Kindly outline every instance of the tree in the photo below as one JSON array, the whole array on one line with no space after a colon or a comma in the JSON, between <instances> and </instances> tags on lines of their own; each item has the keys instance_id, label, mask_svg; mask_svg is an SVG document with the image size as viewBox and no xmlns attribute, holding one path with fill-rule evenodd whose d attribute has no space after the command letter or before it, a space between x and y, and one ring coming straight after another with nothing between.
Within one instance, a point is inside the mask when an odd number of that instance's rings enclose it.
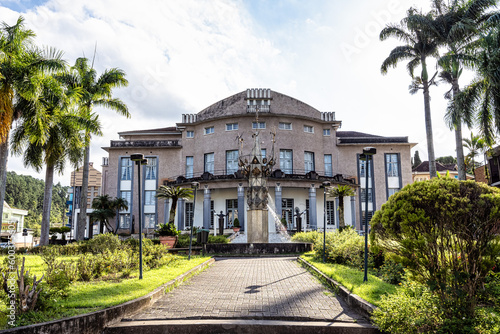
<instances>
[{"instance_id":1,"label":"tree","mask_svg":"<svg viewBox=\"0 0 500 334\"><path fill-rule=\"evenodd\" d=\"M70 109L76 93L71 90L65 91L63 86L52 76L38 77L40 94L36 100L30 101L21 98L16 102L16 107L23 110L21 121L14 131L11 144L13 153L19 155L23 155L24 165L33 167L39 172L45 164L46 170L40 245L47 245L49 241L49 235L51 212L53 183L54 171L62 172L67 159L71 160L75 166L79 160L84 144L84 139L80 132L83 127L97 127L95 123L84 119Z\"/></svg>"},{"instance_id":2,"label":"tree","mask_svg":"<svg viewBox=\"0 0 500 334\"><path fill-rule=\"evenodd\" d=\"M339 229L341 229L345 228L344 209L344 197L348 197L356 195L355 194L354 190L348 185L338 185L337 187L331 188L328 191L328 196L336 198L340 199L339 200L339 208L338 206L339 214Z\"/></svg>"},{"instance_id":3,"label":"tree","mask_svg":"<svg viewBox=\"0 0 500 334\"><path fill-rule=\"evenodd\" d=\"M47 58L43 56L42 52L33 45L33 39L36 35L32 30L26 29L23 17L19 17L15 25L11 26L3 22L0 29L0 203L3 203L5 196L5 190L9 144L9 137L13 122L22 115L23 110L14 108L14 100L21 97L30 100L32 100L35 93L32 89L30 78L37 73L42 72L48 72L54 70L61 70L64 66L64 62L60 59L61 54L52 54L56 58ZM0 218L3 213L3 205L0 205Z\"/></svg>"},{"instance_id":4,"label":"tree","mask_svg":"<svg viewBox=\"0 0 500 334\"><path fill-rule=\"evenodd\" d=\"M471 132L470 137L471 138L467 138L463 139L463 144L469 151L467 157L470 161L470 169L472 174L474 174L476 166L475 158L485 149L487 148L487 146L485 140L479 136L475 135Z\"/></svg>"},{"instance_id":5,"label":"tree","mask_svg":"<svg viewBox=\"0 0 500 334\"><path fill-rule=\"evenodd\" d=\"M436 16L429 28L435 34L441 45L447 49L447 53L439 59L438 63L442 69L440 76L443 81L451 85L450 91L445 94L445 97L451 100L450 108L448 109L447 118L449 126L455 130L456 150L457 156L458 176L460 180L466 180L462 137L462 123L465 122L470 128L472 121L470 110L462 110L454 106L456 98L460 90L459 83L459 79L462 73L464 66L467 66L469 57L466 52L469 44L476 39L482 25L491 16L490 9L495 6L497 0L481 0L463 1L465 0L446 2L443 0L435 0L432 2Z\"/></svg>"},{"instance_id":6,"label":"tree","mask_svg":"<svg viewBox=\"0 0 500 334\"><path fill-rule=\"evenodd\" d=\"M184 188L172 186L160 186L155 197L167 200L171 200L172 202L169 215L169 224L174 224L175 217L178 199L189 199L193 198L193 190L189 188Z\"/></svg>"},{"instance_id":7,"label":"tree","mask_svg":"<svg viewBox=\"0 0 500 334\"><path fill-rule=\"evenodd\" d=\"M104 233L104 226L112 233L116 233L116 228L113 228L109 220L117 215L117 212L121 210L128 210L128 204L125 199L116 197L117 198L113 199L106 194L106 195L99 196L93 199L92 206L93 211L90 216L92 222L99 221L101 222L100 229L100 234Z\"/></svg>"},{"instance_id":8,"label":"tree","mask_svg":"<svg viewBox=\"0 0 500 334\"><path fill-rule=\"evenodd\" d=\"M430 174L431 178L436 177L436 170L432 128L429 87L434 84L435 74L431 79L429 76L426 61L428 57L438 57L438 45L434 36L428 32L426 28L422 26L421 21L428 21L432 20L431 14L423 15L412 8L407 13L407 17L402 20L399 24L390 24L383 29L380 34L380 38L383 42L391 36L403 42L404 44L393 49L388 57L383 62L381 69L382 74L386 74L390 67L396 67L398 63L408 60L407 69L413 81L410 87L410 93L414 94L421 89L423 90L425 115L426 134ZM414 76L415 68L420 65L422 69L419 77Z\"/></svg>"},{"instance_id":9,"label":"tree","mask_svg":"<svg viewBox=\"0 0 500 334\"><path fill-rule=\"evenodd\" d=\"M422 162L419 156L419 151L415 151L412 163L412 168L414 168L420 165Z\"/></svg>"},{"instance_id":10,"label":"tree","mask_svg":"<svg viewBox=\"0 0 500 334\"><path fill-rule=\"evenodd\" d=\"M106 70L98 78L96 71L93 67L93 63L89 66L87 58L78 58L72 68L71 72L61 76L62 81L72 88L79 88L81 91L81 97L78 103L80 113L82 117L98 121L98 114L94 112L94 107L102 107L110 109L129 118L130 116L127 106L118 98L113 98L112 92L114 88L123 87L128 85L124 71L117 68ZM82 185L80 204L80 213L77 225L77 240L83 240L86 223L86 216L89 170L90 145L91 135L101 135L101 130L99 127L99 132L89 128L85 130L86 145L84 155Z\"/></svg>"},{"instance_id":11,"label":"tree","mask_svg":"<svg viewBox=\"0 0 500 334\"><path fill-rule=\"evenodd\" d=\"M436 161L442 164L456 164L458 160L451 156L443 156L445 157L440 157L436 158Z\"/></svg>"},{"instance_id":12,"label":"tree","mask_svg":"<svg viewBox=\"0 0 500 334\"><path fill-rule=\"evenodd\" d=\"M438 297L446 318L473 319L479 291L482 287L489 272L493 267L500 250L499 236L500 228L500 190L474 181L461 181L450 178L436 178L429 181L410 184L391 197L374 216L371 221L372 226L371 239L373 243L398 256L402 263L417 281L428 286Z\"/></svg>"}]
</instances>

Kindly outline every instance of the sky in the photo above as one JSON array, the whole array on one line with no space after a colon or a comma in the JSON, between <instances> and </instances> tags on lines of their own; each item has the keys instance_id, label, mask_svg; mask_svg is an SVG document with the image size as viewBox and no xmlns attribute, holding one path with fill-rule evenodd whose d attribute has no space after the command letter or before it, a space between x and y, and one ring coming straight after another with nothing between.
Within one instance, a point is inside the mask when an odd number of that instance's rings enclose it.
<instances>
[{"instance_id":1,"label":"sky","mask_svg":"<svg viewBox=\"0 0 500 334\"><path fill-rule=\"evenodd\" d=\"M132 118L127 119L110 110L96 109L103 127L103 137L92 137L91 160L99 171L102 160L108 154L101 148L108 146L111 140L119 139L118 132L174 126L183 113L196 113L218 101L249 88L269 88L302 101L321 111L335 111L344 131L357 131L386 136L408 136L423 161L427 159L427 150L422 92L412 96L407 91L411 80L403 62L383 76L380 71L381 63L400 42L394 39L381 42L377 36L386 24L400 21L411 6L428 11L430 1L404 0L351 1L331 0L95 0L0 0L0 21L12 26L20 15L24 16L26 26L36 32L36 45L54 47L64 52L64 59L72 66L78 57L95 58L94 66L99 74L110 68L119 68L125 71L130 86L114 90L114 94L128 105ZM449 88L445 83L431 89L431 107L436 157L455 155L455 136L443 120L447 105L443 95ZM43 179L45 174L23 167L22 157L9 157L8 170ZM55 181L68 186L72 167L68 164L63 174L55 176ZM461 86L473 78L469 72L462 76ZM464 137L469 137L470 130L464 128ZM436 68L431 60L429 73Z\"/></svg>"}]
</instances>

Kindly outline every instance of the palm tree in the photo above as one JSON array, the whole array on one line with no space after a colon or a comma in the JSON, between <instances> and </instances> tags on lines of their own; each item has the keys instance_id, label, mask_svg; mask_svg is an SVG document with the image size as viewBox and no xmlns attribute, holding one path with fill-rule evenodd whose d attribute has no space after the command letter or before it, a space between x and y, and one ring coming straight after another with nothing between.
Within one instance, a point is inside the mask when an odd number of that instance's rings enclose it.
<instances>
[{"instance_id":1,"label":"palm tree","mask_svg":"<svg viewBox=\"0 0 500 334\"><path fill-rule=\"evenodd\" d=\"M458 82L464 67L468 65L469 57L466 52L468 45L478 37L481 26L493 15L490 9L495 6L497 0L492 0L452 1L447 3L443 0L433 0L433 4L435 15L435 19L427 25L431 33L434 33L439 40L441 45L446 47L447 53L439 59L438 63L442 69L440 76L443 81L451 85L451 90L444 95L452 101L446 117L451 128L455 130L455 134L457 158L458 174L460 180L466 180L462 137L462 122L465 122L471 128L472 119L470 111L463 113L459 113L460 109L454 107L455 99L461 89Z\"/></svg>"},{"instance_id":2,"label":"palm tree","mask_svg":"<svg viewBox=\"0 0 500 334\"><path fill-rule=\"evenodd\" d=\"M32 100L34 93L30 84L30 77L40 72L47 72L62 69L65 64L61 59L61 53L49 53L53 58L43 56L42 52L33 45L33 40L35 33L25 27L23 17L19 17L15 25L10 26L4 22L1 24L0 31L0 203L3 203L5 196L5 190L10 131L12 127L12 123L22 114L23 110L14 108L14 100L21 98ZM3 217L3 206L0 204L0 217Z\"/></svg>"},{"instance_id":3,"label":"palm tree","mask_svg":"<svg viewBox=\"0 0 500 334\"><path fill-rule=\"evenodd\" d=\"M87 58L78 58L70 73L65 74L60 78L68 85L75 88L78 87L81 89L81 97L79 101L79 110L83 117L98 121L98 115L93 110L94 106L111 109L128 118L130 117L127 106L118 98L113 98L112 94L113 88L123 87L127 86L128 82L125 78L125 72L117 68L106 70L98 78L96 71L93 67L93 64L89 66ZM86 216L89 170L90 145L91 135L98 135L100 134L89 129L85 130L86 145L84 155L82 186L80 205L80 215L77 224L77 240L82 240L84 237L84 232L86 224Z\"/></svg>"},{"instance_id":4,"label":"palm tree","mask_svg":"<svg viewBox=\"0 0 500 334\"><path fill-rule=\"evenodd\" d=\"M356 195L355 194L354 190L348 185L338 185L337 187L331 188L328 191L328 196L336 198L340 199L339 200L339 208L338 206L339 214L339 230L341 230L346 227L345 226L344 213L344 197L348 197Z\"/></svg>"},{"instance_id":5,"label":"palm tree","mask_svg":"<svg viewBox=\"0 0 500 334\"><path fill-rule=\"evenodd\" d=\"M155 197L165 199L172 200L169 216L169 224L174 224L175 217L178 199L189 199L193 198L193 192L191 188L184 188L172 186L160 186Z\"/></svg>"},{"instance_id":6,"label":"palm tree","mask_svg":"<svg viewBox=\"0 0 500 334\"><path fill-rule=\"evenodd\" d=\"M429 87L434 84L435 74L431 79L429 76L426 61L428 57L438 57L438 44L434 36L427 31L420 22L424 19L427 21L432 20L431 14L424 15L411 8L407 13L407 17L402 20L399 24L390 24L383 29L380 34L380 39L383 41L391 37L397 38L405 44L393 49L388 57L383 62L381 69L382 74L386 74L390 67L396 67L399 62L408 60L407 69L413 81L410 87L410 93L414 93L421 89L423 90L428 154L430 177L436 177L436 170L432 128ZM419 77L414 76L415 68L420 65L422 69Z\"/></svg>"},{"instance_id":7,"label":"palm tree","mask_svg":"<svg viewBox=\"0 0 500 334\"><path fill-rule=\"evenodd\" d=\"M92 206L93 211L90 215L92 222L101 221L100 230L101 235L104 231L104 224L111 233L115 233L116 229L110 224L109 220L117 215L117 212L121 210L128 210L128 204L126 200L122 198L117 197L113 200L109 195L105 195L99 196L93 199Z\"/></svg>"},{"instance_id":8,"label":"palm tree","mask_svg":"<svg viewBox=\"0 0 500 334\"><path fill-rule=\"evenodd\" d=\"M81 152L84 145L84 139L80 132L83 127L95 127L96 125L82 118L71 110L71 103L78 94L73 91L65 91L61 84L51 76L44 76L38 80L40 84L40 95L36 101L30 101L19 98L15 107L23 110L23 114L18 125L13 133L11 146L14 154L23 155L25 166L30 166L40 171L44 164L46 169L40 245L47 245L49 240L50 218L54 171L63 172L65 163L68 158L76 165L81 156Z\"/></svg>"},{"instance_id":9,"label":"palm tree","mask_svg":"<svg viewBox=\"0 0 500 334\"><path fill-rule=\"evenodd\" d=\"M468 153L467 157L470 162L472 174L474 174L476 165L475 159L487 146L485 140L479 136L475 135L471 132L470 137L471 138L467 138L463 139L464 146L469 150L469 155Z\"/></svg>"}]
</instances>

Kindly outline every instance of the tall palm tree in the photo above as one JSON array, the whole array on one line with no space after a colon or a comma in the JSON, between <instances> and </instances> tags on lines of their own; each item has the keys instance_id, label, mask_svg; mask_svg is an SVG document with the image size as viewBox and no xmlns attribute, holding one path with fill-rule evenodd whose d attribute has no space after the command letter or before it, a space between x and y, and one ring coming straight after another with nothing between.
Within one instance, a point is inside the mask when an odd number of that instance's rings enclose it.
<instances>
[{"instance_id":1,"label":"tall palm tree","mask_svg":"<svg viewBox=\"0 0 500 334\"><path fill-rule=\"evenodd\" d=\"M128 208L128 204L126 200L122 198L117 197L113 200L109 195L105 195L99 196L93 199L92 206L93 211L90 215L92 222L101 221L100 230L101 235L104 231L104 225L110 233L115 233L116 229L111 224L109 220L117 215L118 211L125 209L126 211Z\"/></svg>"},{"instance_id":2,"label":"tall palm tree","mask_svg":"<svg viewBox=\"0 0 500 334\"><path fill-rule=\"evenodd\" d=\"M78 102L80 112L83 117L98 120L98 114L94 112L94 107L104 107L115 111L120 114L129 118L130 116L128 109L124 102L117 98L113 98L112 89L127 86L128 82L125 78L125 72L117 68L106 70L98 77L96 71L93 67L93 64L89 65L87 58L78 58L72 68L72 71L62 76L62 80L71 87L79 87L81 90L81 97ZM86 144L84 155L82 186L80 204L80 213L77 224L77 240L82 240L84 237L84 232L86 224L86 216L89 170L90 148L91 135L100 135L98 133L86 128L85 132Z\"/></svg>"},{"instance_id":3,"label":"tall palm tree","mask_svg":"<svg viewBox=\"0 0 500 334\"><path fill-rule=\"evenodd\" d=\"M54 70L60 70L66 65L61 59L61 53L48 53L52 57L47 57L38 49L34 46L33 41L35 33L25 27L23 17L19 17L16 23L11 26L4 22L0 26L0 203L3 203L5 196L5 191L10 132L12 127L12 123L22 114L23 110L14 108L14 100L20 98L33 99L35 94L30 83L30 77L40 72L48 72ZM0 217L3 217L3 205L0 205Z\"/></svg>"},{"instance_id":4,"label":"tall palm tree","mask_svg":"<svg viewBox=\"0 0 500 334\"><path fill-rule=\"evenodd\" d=\"M328 196L336 198L340 199L339 200L339 208L338 206L339 214L339 230L341 230L346 227L345 226L344 211L344 197L348 197L356 195L355 194L354 190L348 185L338 185L337 187L331 188L328 191Z\"/></svg>"},{"instance_id":5,"label":"tall palm tree","mask_svg":"<svg viewBox=\"0 0 500 334\"><path fill-rule=\"evenodd\" d=\"M451 90L444 95L452 101L446 117L451 128L455 130L455 134L457 158L458 174L460 180L466 180L462 137L462 124L464 121L470 128L472 124L471 112L459 113L460 109L454 107L455 99L461 89L458 82L463 70L468 64L469 57L466 52L468 45L478 37L481 28L484 24L494 13L490 11L496 5L496 0L474 0L468 1L462 0L447 2L443 0L433 0L432 3L434 8L435 16L434 20L427 25L431 33L434 33L439 40L441 45L447 49L447 53L439 59L438 63L442 69L440 76L443 81L451 85Z\"/></svg>"},{"instance_id":6,"label":"tall palm tree","mask_svg":"<svg viewBox=\"0 0 500 334\"><path fill-rule=\"evenodd\" d=\"M463 146L464 146L469 150L469 154L467 155L468 159L471 163L471 170L473 175L475 170L476 164L475 159L487 146L485 140L479 136L475 135L471 132L470 137L471 138L467 138L463 139Z\"/></svg>"},{"instance_id":7,"label":"tall palm tree","mask_svg":"<svg viewBox=\"0 0 500 334\"><path fill-rule=\"evenodd\" d=\"M85 127L98 127L71 110L71 104L79 93L72 91L65 91L62 85L51 76L44 76L38 80L40 84L40 95L35 101L19 99L15 107L23 110L23 114L18 125L13 133L11 145L13 153L18 155L22 154L25 166L30 166L40 171L45 164L46 170L40 245L47 245L49 240L50 218L54 172L63 172L66 160L71 160L75 166L81 156L84 145L84 138L79 130Z\"/></svg>"},{"instance_id":8,"label":"tall palm tree","mask_svg":"<svg viewBox=\"0 0 500 334\"><path fill-rule=\"evenodd\" d=\"M428 154L430 177L436 177L436 170L432 128L429 87L434 83L435 75L429 78L427 63L427 57L438 57L438 43L434 36L425 28L421 24L422 19L428 20L432 20L432 14L423 15L412 8L407 12L407 16L398 24L390 24L383 29L380 34L380 38L383 42L391 36L403 42L404 44L393 49L388 57L383 62L381 68L382 74L387 74L389 67L396 67L399 62L408 61L406 68L413 80L412 84L410 87L410 94L423 89L425 116L425 120ZM419 77L414 77L414 70L421 65L421 73Z\"/></svg>"},{"instance_id":9,"label":"tall palm tree","mask_svg":"<svg viewBox=\"0 0 500 334\"><path fill-rule=\"evenodd\" d=\"M184 188L172 186L160 186L157 192L156 198L158 198L171 200L172 202L169 215L169 224L174 224L175 216L177 207L177 203L179 199L189 199L193 198L193 190L190 188Z\"/></svg>"}]
</instances>

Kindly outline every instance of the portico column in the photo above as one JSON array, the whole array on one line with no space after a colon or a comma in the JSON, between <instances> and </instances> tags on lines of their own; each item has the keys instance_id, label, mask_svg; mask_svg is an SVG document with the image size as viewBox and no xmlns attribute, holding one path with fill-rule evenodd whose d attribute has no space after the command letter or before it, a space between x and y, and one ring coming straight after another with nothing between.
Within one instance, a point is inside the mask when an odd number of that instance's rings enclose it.
<instances>
[{"instance_id":1,"label":"portico column","mask_svg":"<svg viewBox=\"0 0 500 334\"><path fill-rule=\"evenodd\" d=\"M185 218L184 220L185 207L184 202L185 204L185 200L179 197L177 205L178 227L176 227L180 230L183 230L185 226L184 225Z\"/></svg>"},{"instance_id":2,"label":"portico column","mask_svg":"<svg viewBox=\"0 0 500 334\"><path fill-rule=\"evenodd\" d=\"M338 196L335 200L336 223L335 225L337 229L340 227L340 211L338 210L339 206L339 200Z\"/></svg>"},{"instance_id":3,"label":"portico column","mask_svg":"<svg viewBox=\"0 0 500 334\"><path fill-rule=\"evenodd\" d=\"M351 225L356 229L357 229L356 220L356 196L351 196Z\"/></svg>"},{"instance_id":4,"label":"portico column","mask_svg":"<svg viewBox=\"0 0 500 334\"><path fill-rule=\"evenodd\" d=\"M211 193L209 188L208 190L208 185L205 185L204 193L203 212L203 225L204 229L208 229L210 228L211 216L210 218L211 212Z\"/></svg>"},{"instance_id":5,"label":"portico column","mask_svg":"<svg viewBox=\"0 0 500 334\"><path fill-rule=\"evenodd\" d=\"M282 190L280 184L281 183L276 183L275 190L275 208L277 216L281 218L282 216Z\"/></svg>"},{"instance_id":6,"label":"portico column","mask_svg":"<svg viewBox=\"0 0 500 334\"><path fill-rule=\"evenodd\" d=\"M169 217L169 201L170 201L169 199L165 199L164 202L164 223L165 225L168 221Z\"/></svg>"},{"instance_id":7,"label":"portico column","mask_svg":"<svg viewBox=\"0 0 500 334\"><path fill-rule=\"evenodd\" d=\"M241 182L238 186L237 194L238 202L238 218L240 225L240 227L241 231L245 231L245 223L244 219L245 215L244 216L245 204L245 192L242 184Z\"/></svg>"},{"instance_id":8,"label":"portico column","mask_svg":"<svg viewBox=\"0 0 500 334\"><path fill-rule=\"evenodd\" d=\"M317 229L317 220L316 193L316 189L314 188L314 184L311 184L311 186L309 189L309 215L310 227L313 231Z\"/></svg>"}]
</instances>

